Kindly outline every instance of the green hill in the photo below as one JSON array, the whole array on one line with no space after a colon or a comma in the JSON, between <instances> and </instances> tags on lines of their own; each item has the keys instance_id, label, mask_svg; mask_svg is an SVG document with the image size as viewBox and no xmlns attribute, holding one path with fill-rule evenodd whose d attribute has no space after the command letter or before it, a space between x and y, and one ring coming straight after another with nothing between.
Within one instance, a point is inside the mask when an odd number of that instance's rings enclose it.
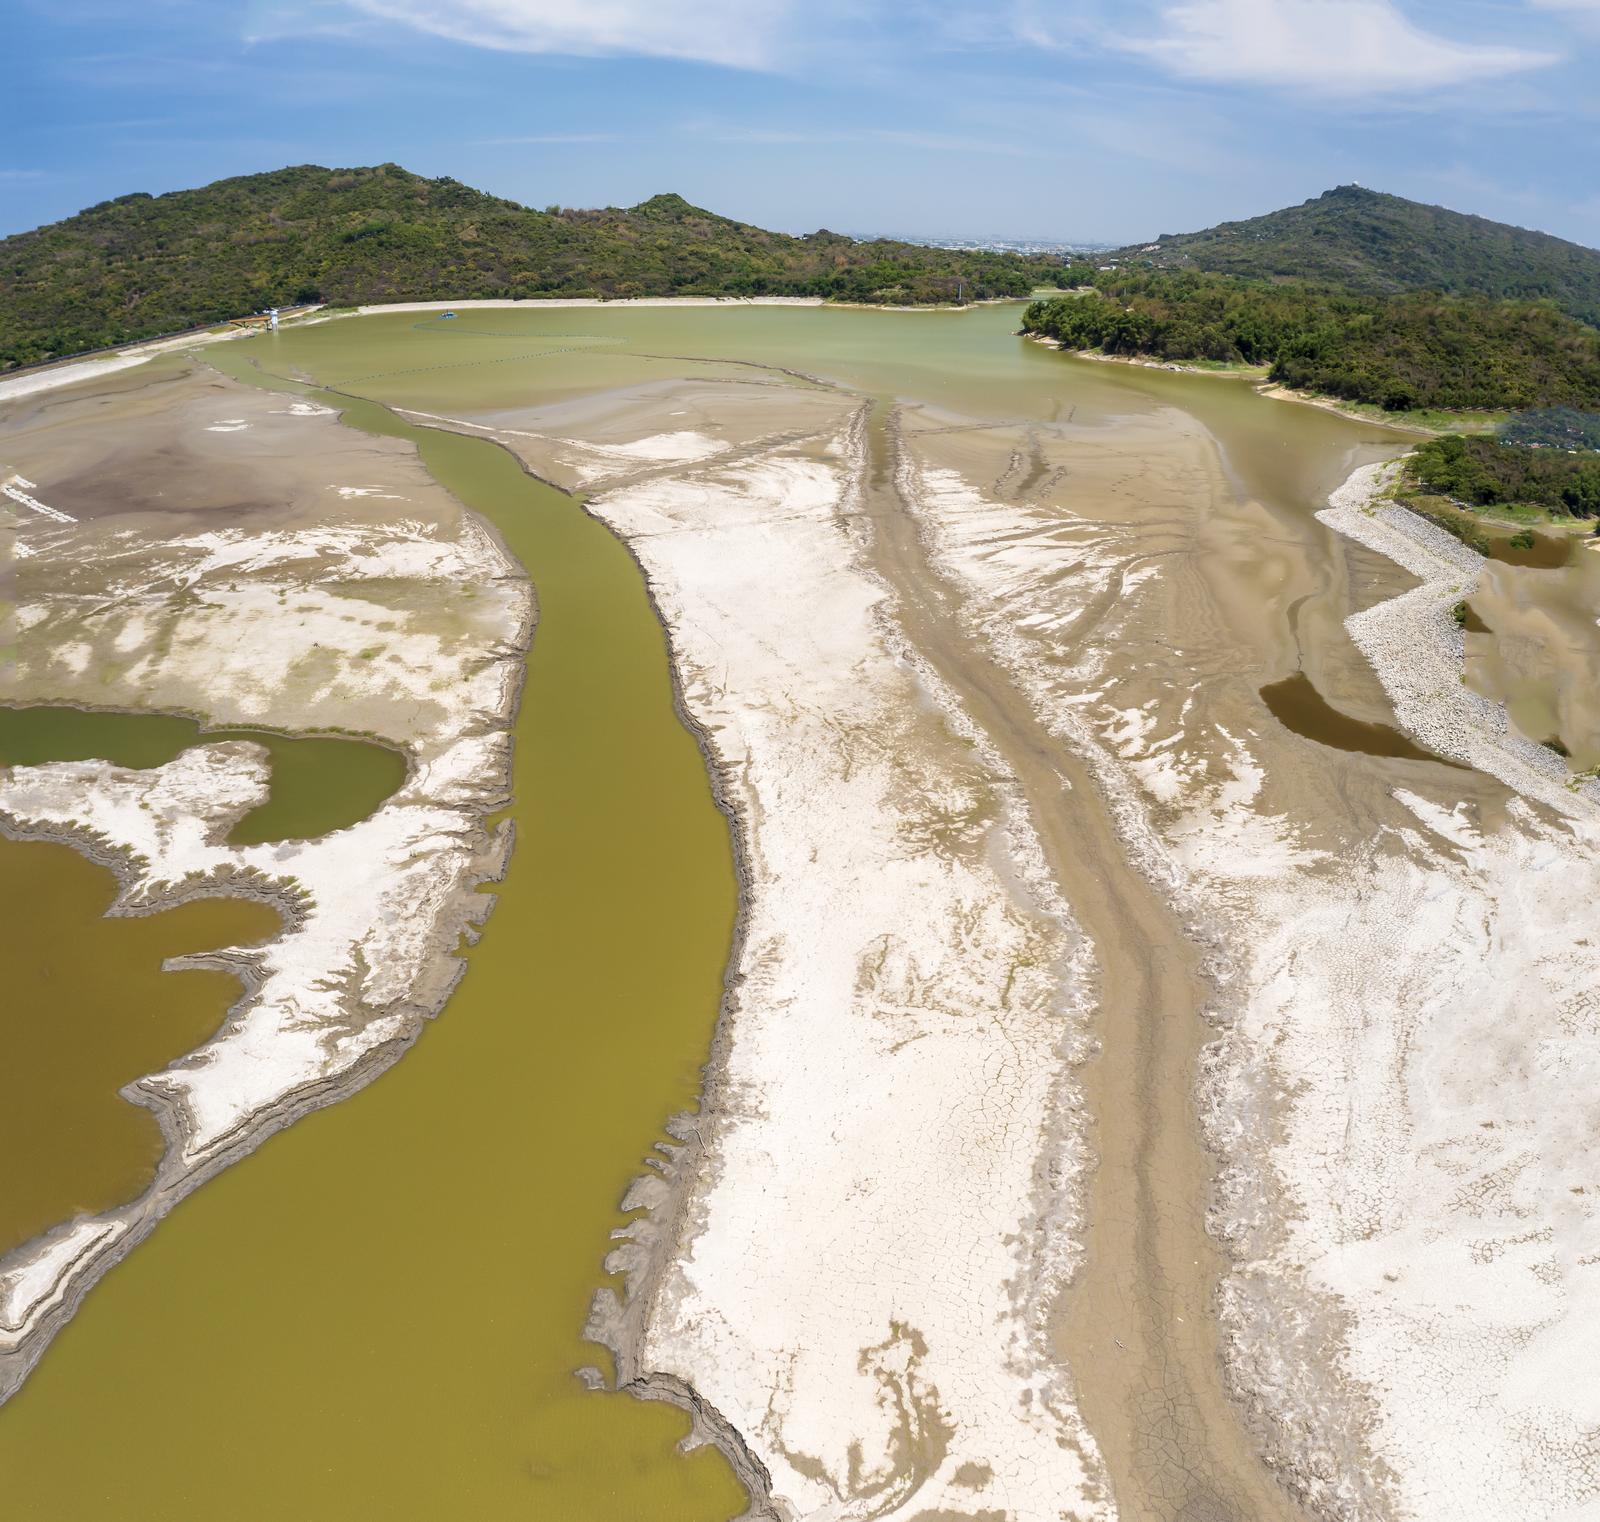
<instances>
[{"instance_id":1,"label":"green hill","mask_svg":"<svg viewBox=\"0 0 1600 1522\"><path fill-rule=\"evenodd\" d=\"M337 170L303 165L162 195L134 194L105 202L56 224L0 240L0 371L220 320L266 306L318 301L347 304L413 299L664 296L677 294L812 295L851 301L909 303L1028 294L1059 262L999 254L959 252L881 240L862 242L824 231L799 238L767 231L700 210L676 195L660 195L629 209L537 211L446 178L428 179L391 165Z\"/></svg>"},{"instance_id":2,"label":"green hill","mask_svg":"<svg viewBox=\"0 0 1600 1522\"><path fill-rule=\"evenodd\" d=\"M1587 323L1600 326L1600 252L1549 235L1347 184L1294 207L1190 234L1164 234L1152 245L1122 249L1113 259L1257 278L1302 280L1364 293L1392 294L1415 290L1527 300L1548 300Z\"/></svg>"}]
</instances>

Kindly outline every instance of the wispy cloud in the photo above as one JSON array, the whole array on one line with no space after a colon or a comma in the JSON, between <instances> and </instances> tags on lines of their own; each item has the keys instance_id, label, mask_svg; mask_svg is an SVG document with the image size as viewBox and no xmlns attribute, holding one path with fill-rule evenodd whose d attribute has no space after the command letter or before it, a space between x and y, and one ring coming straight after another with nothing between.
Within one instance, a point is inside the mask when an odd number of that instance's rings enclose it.
<instances>
[{"instance_id":1,"label":"wispy cloud","mask_svg":"<svg viewBox=\"0 0 1600 1522\"><path fill-rule=\"evenodd\" d=\"M45 179L45 171L37 169L16 169L0 168L0 182L11 182Z\"/></svg>"},{"instance_id":2,"label":"wispy cloud","mask_svg":"<svg viewBox=\"0 0 1600 1522\"><path fill-rule=\"evenodd\" d=\"M1390 0L1187 0L1162 7L1154 33L1125 35L1117 45L1179 77L1211 82L1263 85L1327 96L1360 97L1433 90L1547 66L1560 61L1557 54L1516 47L1460 41L1424 30L1408 19Z\"/></svg>"},{"instance_id":3,"label":"wispy cloud","mask_svg":"<svg viewBox=\"0 0 1600 1522\"><path fill-rule=\"evenodd\" d=\"M787 22L797 6L794 0L604 0L350 0L363 13L455 41L505 51L590 55L636 55L677 58L750 69L768 69L779 61Z\"/></svg>"}]
</instances>

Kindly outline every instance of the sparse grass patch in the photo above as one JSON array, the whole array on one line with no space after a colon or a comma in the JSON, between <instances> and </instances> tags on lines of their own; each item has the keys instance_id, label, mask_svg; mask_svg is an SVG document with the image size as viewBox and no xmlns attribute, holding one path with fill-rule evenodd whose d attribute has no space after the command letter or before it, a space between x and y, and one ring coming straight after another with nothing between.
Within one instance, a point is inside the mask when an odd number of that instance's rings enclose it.
<instances>
[{"instance_id":1,"label":"sparse grass patch","mask_svg":"<svg viewBox=\"0 0 1600 1522\"><path fill-rule=\"evenodd\" d=\"M1472 520L1471 516L1446 498L1421 494L1397 493L1396 502L1443 529L1478 554L1487 557L1492 553L1488 537Z\"/></svg>"}]
</instances>

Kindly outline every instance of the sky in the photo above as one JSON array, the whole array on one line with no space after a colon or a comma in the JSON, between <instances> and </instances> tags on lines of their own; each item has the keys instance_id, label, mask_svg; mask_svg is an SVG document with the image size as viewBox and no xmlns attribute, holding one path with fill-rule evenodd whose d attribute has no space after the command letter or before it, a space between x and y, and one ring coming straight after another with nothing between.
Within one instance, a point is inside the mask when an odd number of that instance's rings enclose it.
<instances>
[{"instance_id":1,"label":"sky","mask_svg":"<svg viewBox=\"0 0 1600 1522\"><path fill-rule=\"evenodd\" d=\"M392 161L534 205L627 205L668 190L723 214L781 230L1129 242L1263 212L1351 182L1600 244L1600 0L249 0L7 0L7 125L0 137L0 234L23 230L131 190L157 193L299 162L344 167Z\"/></svg>"}]
</instances>

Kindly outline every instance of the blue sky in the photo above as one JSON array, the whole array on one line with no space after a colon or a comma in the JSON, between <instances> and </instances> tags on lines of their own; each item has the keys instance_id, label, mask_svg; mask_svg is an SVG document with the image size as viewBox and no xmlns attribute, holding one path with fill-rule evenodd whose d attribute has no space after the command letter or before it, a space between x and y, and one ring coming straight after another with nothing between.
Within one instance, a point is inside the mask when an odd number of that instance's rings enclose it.
<instances>
[{"instance_id":1,"label":"blue sky","mask_svg":"<svg viewBox=\"0 0 1600 1522\"><path fill-rule=\"evenodd\" d=\"M157 0L8 0L7 129L0 137L0 233L21 230L130 190L158 192L291 163L366 164L391 160L536 205L624 205L668 189L723 213L780 229L1130 240L1272 209L1351 181L1600 244L1600 0L842 0Z\"/></svg>"}]
</instances>

